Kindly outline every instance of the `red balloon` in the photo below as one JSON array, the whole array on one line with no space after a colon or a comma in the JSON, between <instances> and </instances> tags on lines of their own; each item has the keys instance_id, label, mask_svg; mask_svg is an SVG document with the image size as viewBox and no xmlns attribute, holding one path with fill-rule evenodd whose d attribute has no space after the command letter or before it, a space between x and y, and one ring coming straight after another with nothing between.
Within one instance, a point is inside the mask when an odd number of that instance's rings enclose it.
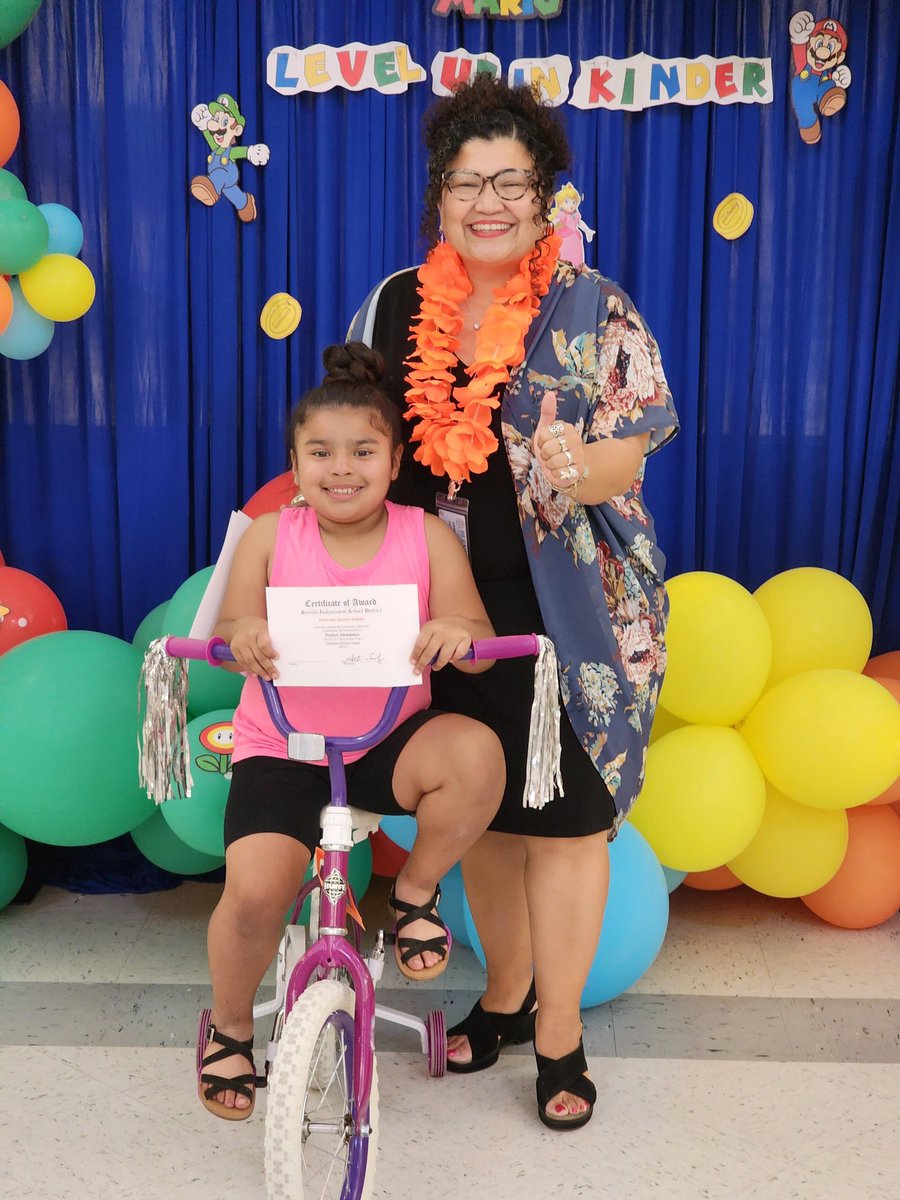
<instances>
[{"instance_id":1,"label":"red balloon","mask_svg":"<svg viewBox=\"0 0 900 1200\"><path fill-rule=\"evenodd\" d=\"M61 604L54 592L38 578L24 571L4 565L0 567L0 654L32 638L48 633L67 629L67 619Z\"/></svg>"},{"instance_id":2,"label":"red balloon","mask_svg":"<svg viewBox=\"0 0 900 1200\"><path fill-rule=\"evenodd\" d=\"M0 80L0 168L4 165L11 156L18 140L20 129L20 121L18 108L10 90L4 83Z\"/></svg>"},{"instance_id":3,"label":"red balloon","mask_svg":"<svg viewBox=\"0 0 900 1200\"><path fill-rule=\"evenodd\" d=\"M870 928L887 920L900 909L900 819L892 808L863 806L847 811L849 830L848 848L843 863L831 880L815 892L802 898L804 904L824 921L842 928L853 929Z\"/></svg>"},{"instance_id":4,"label":"red balloon","mask_svg":"<svg viewBox=\"0 0 900 1200\"><path fill-rule=\"evenodd\" d=\"M373 874L384 877L395 878L409 857L409 852L395 844L383 831L379 829L370 834L370 842L372 850L372 870Z\"/></svg>"},{"instance_id":5,"label":"red balloon","mask_svg":"<svg viewBox=\"0 0 900 1200\"><path fill-rule=\"evenodd\" d=\"M298 490L291 471L286 471L268 482L255 492L246 503L243 508L244 513L254 519L262 514L276 511L290 504Z\"/></svg>"},{"instance_id":6,"label":"red balloon","mask_svg":"<svg viewBox=\"0 0 900 1200\"><path fill-rule=\"evenodd\" d=\"M881 680L886 677L900 681L900 650L894 650L869 659L862 672L866 676L879 678Z\"/></svg>"}]
</instances>

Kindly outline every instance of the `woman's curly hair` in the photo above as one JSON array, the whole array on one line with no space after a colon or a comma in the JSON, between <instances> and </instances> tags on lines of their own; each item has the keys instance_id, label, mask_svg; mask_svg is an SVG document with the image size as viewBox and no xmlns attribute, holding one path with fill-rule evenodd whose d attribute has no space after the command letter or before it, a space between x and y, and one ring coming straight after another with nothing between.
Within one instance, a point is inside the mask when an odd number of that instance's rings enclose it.
<instances>
[{"instance_id":1,"label":"woman's curly hair","mask_svg":"<svg viewBox=\"0 0 900 1200\"><path fill-rule=\"evenodd\" d=\"M556 175L570 166L570 152L563 126L551 107L541 102L539 89L525 85L513 87L487 73L476 73L471 82L461 85L449 96L436 101L425 115L424 138L428 154L428 180L424 196L425 208L421 229L429 244L438 237L438 205L441 199L443 174L464 143L471 139L513 138L522 144L534 162L536 195L540 206L540 216L546 221L552 204Z\"/></svg>"}]
</instances>

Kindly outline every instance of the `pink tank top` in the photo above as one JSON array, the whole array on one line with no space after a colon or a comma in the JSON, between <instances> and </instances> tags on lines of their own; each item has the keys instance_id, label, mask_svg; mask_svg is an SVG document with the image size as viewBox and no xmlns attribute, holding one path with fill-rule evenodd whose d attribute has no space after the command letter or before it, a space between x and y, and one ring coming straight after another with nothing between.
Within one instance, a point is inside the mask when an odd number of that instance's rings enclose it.
<instances>
[{"instance_id":1,"label":"pink tank top","mask_svg":"<svg viewBox=\"0 0 900 1200\"><path fill-rule=\"evenodd\" d=\"M269 586L353 587L374 584L416 583L418 589L420 626L429 619L430 572L422 509L385 502L389 520L382 545L371 561L354 568L344 568L334 561L324 547L314 511L307 507L283 509L279 520ZM288 720L297 730L335 736L352 736L365 732L377 723L389 694L390 688L290 688L278 689ZM254 756L288 757L286 743L269 719L259 681L253 677L246 679L234 717L235 743L233 762ZM431 704L430 671L424 672L422 685L409 687L397 724ZM345 756L348 762L362 756L358 751Z\"/></svg>"}]
</instances>

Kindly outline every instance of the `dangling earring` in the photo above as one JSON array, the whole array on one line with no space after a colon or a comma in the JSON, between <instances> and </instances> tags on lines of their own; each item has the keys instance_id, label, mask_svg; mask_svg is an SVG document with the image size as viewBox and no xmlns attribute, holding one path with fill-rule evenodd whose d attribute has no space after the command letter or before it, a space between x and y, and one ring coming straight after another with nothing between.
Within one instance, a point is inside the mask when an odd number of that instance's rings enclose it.
<instances>
[{"instance_id":1,"label":"dangling earring","mask_svg":"<svg viewBox=\"0 0 900 1200\"><path fill-rule=\"evenodd\" d=\"M306 506L307 502L305 497L301 491L298 491L290 502L290 507L299 507Z\"/></svg>"},{"instance_id":2,"label":"dangling earring","mask_svg":"<svg viewBox=\"0 0 900 1200\"><path fill-rule=\"evenodd\" d=\"M444 233L442 223L439 227L439 236L438 240L441 245L446 241Z\"/></svg>"}]
</instances>

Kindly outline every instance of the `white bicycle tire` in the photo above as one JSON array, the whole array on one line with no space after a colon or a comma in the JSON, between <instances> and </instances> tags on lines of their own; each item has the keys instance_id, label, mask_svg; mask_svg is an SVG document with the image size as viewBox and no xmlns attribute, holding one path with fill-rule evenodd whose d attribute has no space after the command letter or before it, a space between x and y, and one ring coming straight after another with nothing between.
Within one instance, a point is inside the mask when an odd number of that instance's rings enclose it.
<instances>
[{"instance_id":1,"label":"white bicycle tire","mask_svg":"<svg viewBox=\"0 0 900 1200\"><path fill-rule=\"evenodd\" d=\"M329 1018L337 1011L354 1016L355 998L353 991L344 983L334 980L325 980L312 983L298 999L283 1030L268 1086L265 1131L265 1163L268 1200L320 1200L321 1193L311 1192L307 1184L299 1125L316 1071L314 1053L321 1034ZM378 1141L378 1097L377 1074L374 1062L370 1102L368 1151L365 1176L359 1200L368 1200L373 1190Z\"/></svg>"}]
</instances>

